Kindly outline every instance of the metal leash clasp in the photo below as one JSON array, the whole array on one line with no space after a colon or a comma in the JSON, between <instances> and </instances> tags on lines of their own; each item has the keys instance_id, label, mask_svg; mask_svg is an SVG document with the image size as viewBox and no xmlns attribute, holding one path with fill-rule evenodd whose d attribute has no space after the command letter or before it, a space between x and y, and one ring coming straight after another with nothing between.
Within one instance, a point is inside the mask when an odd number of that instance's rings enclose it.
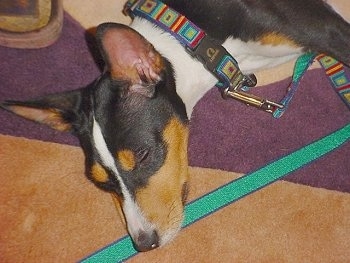
<instances>
[{"instance_id":1,"label":"metal leash clasp","mask_svg":"<svg viewBox=\"0 0 350 263\"><path fill-rule=\"evenodd\" d=\"M243 76L242 80L235 86L230 86L226 88L222 89L222 96L224 99L231 98L237 100L246 104L246 105L255 107L264 111L272 114L276 108L282 109L284 107L282 104L271 101L246 92L241 89L244 87L253 87L257 84L256 75L252 74Z\"/></svg>"},{"instance_id":2,"label":"metal leash clasp","mask_svg":"<svg viewBox=\"0 0 350 263\"><path fill-rule=\"evenodd\" d=\"M240 70L237 62L227 50L222 46L217 44L209 37L206 34L200 41L195 48L186 47L186 50L194 57L203 63L203 64L219 81L217 85L222 91L223 98L232 98L244 103L255 107L270 113L273 113L276 108L282 108L285 107L281 104L270 101L248 93L243 90L244 87L253 87L257 85L257 80L254 74L244 75Z\"/></svg>"}]
</instances>

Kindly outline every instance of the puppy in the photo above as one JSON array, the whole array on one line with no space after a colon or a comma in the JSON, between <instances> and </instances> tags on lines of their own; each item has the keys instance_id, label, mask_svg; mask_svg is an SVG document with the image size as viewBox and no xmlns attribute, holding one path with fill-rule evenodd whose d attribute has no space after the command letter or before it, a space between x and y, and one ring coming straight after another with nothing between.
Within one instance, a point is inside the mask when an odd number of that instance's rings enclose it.
<instances>
[{"instance_id":1,"label":"puppy","mask_svg":"<svg viewBox=\"0 0 350 263\"><path fill-rule=\"evenodd\" d=\"M78 137L86 157L87 177L98 187L112 194L123 213L128 231L138 251L147 251L166 244L173 239L181 227L189 180L187 154L188 120L194 106L203 95L218 82L217 78L203 66L199 60L192 57L174 37L146 19L136 16L130 26L108 23L98 26L96 36L98 46L105 63L105 69L95 81L84 88L22 102L8 101L1 103L2 107L21 116L50 126L61 131L70 131ZM321 0L230 0L223 1L206 0L163 0L165 4L185 16L206 33L212 43L223 46L235 58L243 74L250 74L263 68L275 66L297 57L304 52L326 53L350 66L350 25L326 3ZM154 0L143 0L138 2L152 8L160 3Z\"/></svg>"}]
</instances>

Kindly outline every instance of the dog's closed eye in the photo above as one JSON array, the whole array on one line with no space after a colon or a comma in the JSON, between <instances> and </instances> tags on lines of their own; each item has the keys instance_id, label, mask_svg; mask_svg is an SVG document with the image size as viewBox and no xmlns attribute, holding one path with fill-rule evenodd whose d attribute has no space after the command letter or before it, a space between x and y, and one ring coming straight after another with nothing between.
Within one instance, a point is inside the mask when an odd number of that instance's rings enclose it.
<instances>
[{"instance_id":1,"label":"dog's closed eye","mask_svg":"<svg viewBox=\"0 0 350 263\"><path fill-rule=\"evenodd\" d=\"M144 162L148 159L149 155L149 151L150 153L149 149L139 149L136 153L136 157L139 164L140 162L140 164Z\"/></svg>"},{"instance_id":2,"label":"dog's closed eye","mask_svg":"<svg viewBox=\"0 0 350 263\"><path fill-rule=\"evenodd\" d=\"M133 150L122 150L118 151L117 156L121 166L124 171L131 171L135 169L139 165L143 165L149 158L150 154L150 150L146 148L142 148L143 149Z\"/></svg>"}]
</instances>

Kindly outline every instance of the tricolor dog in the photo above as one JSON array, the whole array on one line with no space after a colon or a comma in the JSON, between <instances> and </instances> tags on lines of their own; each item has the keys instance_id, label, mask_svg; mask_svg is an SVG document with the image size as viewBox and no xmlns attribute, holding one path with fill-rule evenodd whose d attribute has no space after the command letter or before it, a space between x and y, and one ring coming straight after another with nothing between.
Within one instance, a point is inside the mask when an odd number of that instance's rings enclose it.
<instances>
[{"instance_id":1,"label":"tricolor dog","mask_svg":"<svg viewBox=\"0 0 350 263\"><path fill-rule=\"evenodd\" d=\"M189 185L187 151L188 127L192 109L205 93L217 83L218 79L171 34L152 21L136 14L130 26L112 23L98 25L96 34L97 44L105 63L105 69L95 81L84 88L22 102L8 101L2 103L2 107L21 116L50 126L61 131L70 131L78 137L86 157L87 177L98 187L112 194L124 216L127 229L138 251L147 251L166 244L173 239L181 228L185 203ZM261 69L277 65L297 57L307 51L327 54L350 66L350 25L323 0L165 0L161 3L155 0L132 1L132 6L151 13L157 20L171 23L170 28L175 31L180 29L190 41L197 33L182 23L187 19L204 31L208 40L218 46L222 46L235 58L243 74L251 74ZM206 53L209 59L215 59L216 49L208 46Z\"/></svg>"}]
</instances>

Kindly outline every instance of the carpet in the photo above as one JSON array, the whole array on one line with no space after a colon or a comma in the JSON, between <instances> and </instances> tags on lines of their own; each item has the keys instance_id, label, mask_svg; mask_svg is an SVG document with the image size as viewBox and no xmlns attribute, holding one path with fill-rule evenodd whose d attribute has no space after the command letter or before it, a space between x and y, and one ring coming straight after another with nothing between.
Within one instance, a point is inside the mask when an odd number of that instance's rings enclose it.
<instances>
[{"instance_id":1,"label":"carpet","mask_svg":"<svg viewBox=\"0 0 350 263\"><path fill-rule=\"evenodd\" d=\"M70 134L61 133L22 119L4 111L0 111L0 195L2 202L0 206L0 262L65 262L78 261L127 234L109 196L92 186L84 177L84 159L77 140ZM163 248L133 257L129 262L342 262L346 262L350 255L350 179L350 164L347 158L350 154L350 144L348 143L335 151L262 190L231 205L183 230L174 242ZM305 76L291 106L281 119L275 120L269 115L233 101L223 100L216 89L211 89L196 106L191 119L189 153L191 168L191 200L202 195L243 174L254 170L350 123L350 113L332 89L323 71L315 65ZM113 17L113 13L106 8L94 13L95 2L78 9L78 1L65 0L64 5L66 10L62 34L58 41L50 47L36 50L23 50L0 47L1 66L0 71L0 99L27 99L54 92L74 89L88 84L98 76L101 68L101 60L94 50L94 41L86 30L103 17L99 15L104 9L109 17ZM282 97L290 81L292 63L257 74L260 86L252 92L277 100ZM121 9L122 1L104 0L106 6L114 4ZM113 9L115 21L126 22L122 16Z\"/></svg>"}]
</instances>

